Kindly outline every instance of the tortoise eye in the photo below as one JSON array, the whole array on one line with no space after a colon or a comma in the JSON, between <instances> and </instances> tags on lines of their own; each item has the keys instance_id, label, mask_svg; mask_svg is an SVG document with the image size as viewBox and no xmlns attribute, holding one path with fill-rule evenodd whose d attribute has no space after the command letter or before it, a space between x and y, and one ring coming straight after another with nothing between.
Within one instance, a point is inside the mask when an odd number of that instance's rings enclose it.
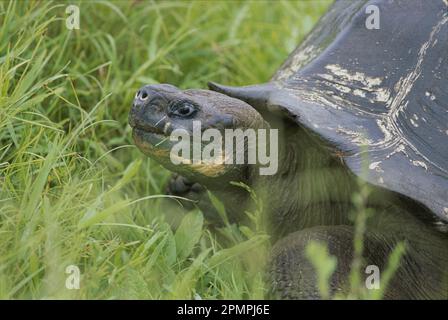
<instances>
[{"instance_id":1,"label":"tortoise eye","mask_svg":"<svg viewBox=\"0 0 448 320\"><path fill-rule=\"evenodd\" d=\"M197 109L197 108L193 103L186 101L177 101L169 105L168 110L168 114L171 116L175 116L185 118L191 117L192 115L196 113Z\"/></svg>"}]
</instances>

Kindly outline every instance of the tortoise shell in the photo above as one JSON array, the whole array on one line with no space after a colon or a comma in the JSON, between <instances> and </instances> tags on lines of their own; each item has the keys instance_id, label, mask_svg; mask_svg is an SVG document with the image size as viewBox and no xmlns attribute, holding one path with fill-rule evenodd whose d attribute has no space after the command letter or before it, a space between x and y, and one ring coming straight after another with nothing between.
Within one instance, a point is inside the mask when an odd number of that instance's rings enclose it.
<instances>
[{"instance_id":1,"label":"tortoise shell","mask_svg":"<svg viewBox=\"0 0 448 320\"><path fill-rule=\"evenodd\" d=\"M272 109L279 108L300 124L313 131L340 150L348 167L356 174L373 184L393 191L419 202L428 208L429 215L442 227L448 223L448 0L422 1L418 0L384 1L336 1L300 46L295 50L267 84L237 88L211 84L210 88L247 101L259 109L265 107ZM378 29L368 27L366 21L372 14L375 9L378 14ZM365 161L368 169L363 169Z\"/></svg>"}]
</instances>

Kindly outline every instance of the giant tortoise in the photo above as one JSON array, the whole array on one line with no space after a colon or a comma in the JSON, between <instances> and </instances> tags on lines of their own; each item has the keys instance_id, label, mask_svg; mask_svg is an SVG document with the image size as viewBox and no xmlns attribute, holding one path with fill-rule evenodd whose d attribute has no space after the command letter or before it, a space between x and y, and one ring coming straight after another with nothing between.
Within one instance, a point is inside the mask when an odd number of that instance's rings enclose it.
<instances>
[{"instance_id":1,"label":"giant tortoise","mask_svg":"<svg viewBox=\"0 0 448 320\"><path fill-rule=\"evenodd\" d=\"M307 258L306 247L312 241L320 241L328 246L329 253L337 258L337 267L330 280L331 293L346 292L354 253L354 207L353 194L357 194L361 181L371 188L364 205L375 213L367 219L364 237L363 265L376 265L382 272L394 247L399 243L405 243L406 252L385 293L386 299L448 299L448 2L444 0L379 0L375 1L336 1L300 46L295 50L267 83L237 87L209 83L209 90L192 89L182 90L169 84L147 85L139 90L133 103L129 119L136 145L147 155L176 173L170 183L170 193L194 199L205 213L211 212L205 188L222 200L232 221L239 221L252 203L248 191L233 182L241 182L251 187L263 201L263 209L273 244L268 273L273 296L286 299L319 298L315 269ZM179 127L191 133L194 121L201 121L202 129L213 128L223 132L227 129L278 129L278 171L272 175L261 175L257 164L187 163L173 164L169 155L174 142L167 137ZM378 27L369 28L367 22L373 4L379 14Z\"/></svg>"}]
</instances>

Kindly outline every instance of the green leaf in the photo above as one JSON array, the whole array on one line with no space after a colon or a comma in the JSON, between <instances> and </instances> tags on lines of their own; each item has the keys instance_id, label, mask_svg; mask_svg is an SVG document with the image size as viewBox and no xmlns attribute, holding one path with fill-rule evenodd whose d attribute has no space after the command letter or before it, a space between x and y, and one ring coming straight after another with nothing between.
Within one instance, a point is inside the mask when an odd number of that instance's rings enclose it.
<instances>
[{"instance_id":1,"label":"green leaf","mask_svg":"<svg viewBox=\"0 0 448 320\"><path fill-rule=\"evenodd\" d=\"M255 236L255 234L251 229L246 226L240 226L239 229L240 230L242 234L248 238L251 238Z\"/></svg>"},{"instance_id":2,"label":"green leaf","mask_svg":"<svg viewBox=\"0 0 448 320\"><path fill-rule=\"evenodd\" d=\"M370 295L369 299L382 299L387 288L393 276L396 272L400 264L401 260L406 252L406 246L404 242L399 242L395 247L392 252L389 256L387 265L382 275L381 284L379 290L369 290Z\"/></svg>"},{"instance_id":3,"label":"green leaf","mask_svg":"<svg viewBox=\"0 0 448 320\"><path fill-rule=\"evenodd\" d=\"M187 258L191 253L194 247L198 242L202 234L203 221L203 217L201 211L195 210L188 213L182 220L180 225L175 234L176 247L177 251L177 255L180 260Z\"/></svg>"},{"instance_id":4,"label":"green leaf","mask_svg":"<svg viewBox=\"0 0 448 320\"><path fill-rule=\"evenodd\" d=\"M130 163L124 172L122 178L108 191L111 192L116 191L118 190L131 181L139 171L142 162L141 158Z\"/></svg>"},{"instance_id":5,"label":"green leaf","mask_svg":"<svg viewBox=\"0 0 448 320\"><path fill-rule=\"evenodd\" d=\"M201 276L200 270L203 264L203 261L209 253L211 249L207 249L198 256L189 267L183 272L177 275L172 287L171 292L170 298L175 299L190 299L192 292L195 287L196 282Z\"/></svg>"},{"instance_id":6,"label":"green leaf","mask_svg":"<svg viewBox=\"0 0 448 320\"><path fill-rule=\"evenodd\" d=\"M126 279L125 286L122 299L147 299L150 295L150 291L147 284L145 279L142 275L138 270L129 267L126 271Z\"/></svg>"},{"instance_id":7,"label":"green leaf","mask_svg":"<svg viewBox=\"0 0 448 320\"><path fill-rule=\"evenodd\" d=\"M211 257L209 261L209 268L213 268L223 263L240 255L246 254L246 253L261 245L270 238L266 235L258 235L244 242L238 244L230 248L221 250Z\"/></svg>"},{"instance_id":8,"label":"green leaf","mask_svg":"<svg viewBox=\"0 0 448 320\"><path fill-rule=\"evenodd\" d=\"M97 212L96 210L89 210L79 222L78 224L78 228L85 228L105 220L106 218L115 213L120 211L130 205L131 200L122 200L101 211Z\"/></svg>"},{"instance_id":9,"label":"green leaf","mask_svg":"<svg viewBox=\"0 0 448 320\"><path fill-rule=\"evenodd\" d=\"M56 142L49 144L49 151L47 156L44 161L44 163L32 185L27 187L26 194L29 194L28 201L23 201L23 205L27 204L26 205L22 212L24 213L25 220L28 220L27 226L22 235L21 241L24 242L28 239L34 230L37 222L35 214L37 208L41 200L41 197L44 193L44 189L51 171L57 160L60 149L60 145Z\"/></svg>"},{"instance_id":10,"label":"green leaf","mask_svg":"<svg viewBox=\"0 0 448 320\"><path fill-rule=\"evenodd\" d=\"M318 288L322 299L330 299L330 291L329 287L330 279L332 275L336 268L337 263L337 259L329 254L328 249L326 245L315 241L311 241L306 248L306 255L308 259L311 263L316 271L318 282Z\"/></svg>"},{"instance_id":11,"label":"green leaf","mask_svg":"<svg viewBox=\"0 0 448 320\"><path fill-rule=\"evenodd\" d=\"M225 208L224 204L215 196L209 191L207 191L208 193L209 199L210 199L212 204L216 210L217 210L219 215L226 225L229 225L229 223Z\"/></svg>"},{"instance_id":12,"label":"green leaf","mask_svg":"<svg viewBox=\"0 0 448 320\"><path fill-rule=\"evenodd\" d=\"M157 54L157 48L158 50L157 42L159 34L160 34L162 21L160 17L158 17L154 24L152 28L152 31L151 38L148 50L149 58L151 59L155 59Z\"/></svg>"},{"instance_id":13,"label":"green leaf","mask_svg":"<svg viewBox=\"0 0 448 320\"><path fill-rule=\"evenodd\" d=\"M164 223L160 225L160 229L167 235L165 235L166 241L164 251L164 255L165 261L168 266L172 266L176 261L176 259L177 251L175 238L171 230L171 228L168 224Z\"/></svg>"}]
</instances>

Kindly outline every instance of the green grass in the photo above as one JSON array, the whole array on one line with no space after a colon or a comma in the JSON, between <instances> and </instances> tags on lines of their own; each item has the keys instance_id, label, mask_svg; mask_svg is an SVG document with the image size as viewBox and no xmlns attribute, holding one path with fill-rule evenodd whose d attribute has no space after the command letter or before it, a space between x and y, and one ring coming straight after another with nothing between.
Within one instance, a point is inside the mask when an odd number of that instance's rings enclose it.
<instances>
[{"instance_id":1,"label":"green grass","mask_svg":"<svg viewBox=\"0 0 448 320\"><path fill-rule=\"evenodd\" d=\"M204 87L208 80L237 85L266 82L272 74L325 10L330 1L236 2L201 1L192 3L183 1L147 2L137 1L97 1L52 2L46 1L0 2L0 298L87 298L102 299L125 298L157 299L162 298L263 298L266 294L261 269L268 246L267 236L253 224L244 226L229 225L218 231L210 231L200 212L192 211L181 220L170 215L179 205L172 199L162 199L164 185L170 173L142 155L132 144L127 115L134 93L141 85L149 83L170 83L183 88ZM65 28L66 6L75 3L80 7L81 29L72 31ZM82 274L79 291L65 288L67 265L78 265Z\"/></svg>"}]
</instances>

